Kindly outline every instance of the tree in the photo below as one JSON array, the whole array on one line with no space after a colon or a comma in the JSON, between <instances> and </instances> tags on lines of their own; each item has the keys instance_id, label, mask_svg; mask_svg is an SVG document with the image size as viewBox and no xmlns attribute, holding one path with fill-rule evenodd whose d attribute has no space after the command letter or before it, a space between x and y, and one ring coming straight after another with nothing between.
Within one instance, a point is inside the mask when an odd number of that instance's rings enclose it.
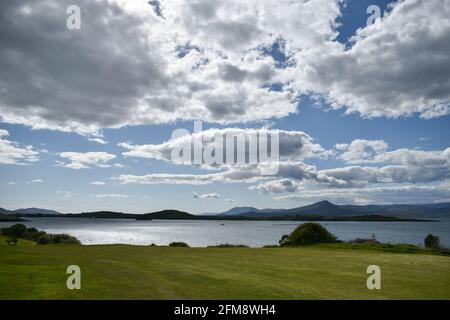
<instances>
[{"instance_id":1,"label":"tree","mask_svg":"<svg viewBox=\"0 0 450 320\"><path fill-rule=\"evenodd\" d=\"M188 244L187 244L183 242L171 242L169 245L169 247L189 247Z\"/></svg>"},{"instance_id":2,"label":"tree","mask_svg":"<svg viewBox=\"0 0 450 320\"><path fill-rule=\"evenodd\" d=\"M332 234L323 226L317 223L304 223L296 228L289 236L284 235L280 241L280 245L284 246L295 245L301 245L321 243L332 243L337 242L337 238Z\"/></svg>"},{"instance_id":3,"label":"tree","mask_svg":"<svg viewBox=\"0 0 450 320\"><path fill-rule=\"evenodd\" d=\"M10 247L12 245L17 246L18 239L15 237L9 237L6 241Z\"/></svg>"},{"instance_id":4,"label":"tree","mask_svg":"<svg viewBox=\"0 0 450 320\"><path fill-rule=\"evenodd\" d=\"M440 248L440 241L439 237L432 234L428 234L424 240L425 247L427 248L436 249Z\"/></svg>"},{"instance_id":5,"label":"tree","mask_svg":"<svg viewBox=\"0 0 450 320\"><path fill-rule=\"evenodd\" d=\"M26 233L27 229L25 225L21 224L15 224L11 226L11 227L3 229L3 234L14 238L20 238Z\"/></svg>"}]
</instances>

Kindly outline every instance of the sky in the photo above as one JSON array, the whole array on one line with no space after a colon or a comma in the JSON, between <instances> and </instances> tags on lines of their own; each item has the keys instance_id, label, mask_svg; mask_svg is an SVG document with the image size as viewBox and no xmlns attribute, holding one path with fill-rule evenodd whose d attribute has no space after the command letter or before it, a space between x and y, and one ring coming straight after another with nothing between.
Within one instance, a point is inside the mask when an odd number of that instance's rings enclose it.
<instances>
[{"instance_id":1,"label":"sky","mask_svg":"<svg viewBox=\"0 0 450 320\"><path fill-rule=\"evenodd\" d=\"M86 0L2 1L0 5L0 207L8 209L38 207L67 212L106 210L142 213L166 209L178 209L197 214L220 212L236 206L251 206L259 208L289 208L326 200L341 204L433 203L450 202L450 2L435 0L372 1L360 0L237 1L231 0L90 1ZM245 164L226 163L221 165L178 163L171 152L191 139L236 133L243 134L264 132L279 136L278 170L270 175L260 174L269 163ZM195 133L194 126L199 120L204 131ZM74 5L79 9L80 16L69 7ZM380 19L372 19L379 8ZM175 135L184 128L184 136Z\"/></svg>"}]
</instances>

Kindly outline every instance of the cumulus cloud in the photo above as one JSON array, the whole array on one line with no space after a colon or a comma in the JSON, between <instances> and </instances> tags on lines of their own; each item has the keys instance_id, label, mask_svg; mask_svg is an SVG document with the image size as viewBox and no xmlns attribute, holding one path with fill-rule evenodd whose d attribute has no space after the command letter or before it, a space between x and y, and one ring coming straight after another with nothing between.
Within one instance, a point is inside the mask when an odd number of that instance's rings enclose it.
<instances>
[{"instance_id":1,"label":"cumulus cloud","mask_svg":"<svg viewBox=\"0 0 450 320\"><path fill-rule=\"evenodd\" d=\"M11 141L4 138L9 136L9 131L0 128L0 164L13 165L29 165L39 160L39 152L34 150L32 146L22 146L17 142Z\"/></svg>"},{"instance_id":2,"label":"cumulus cloud","mask_svg":"<svg viewBox=\"0 0 450 320\"><path fill-rule=\"evenodd\" d=\"M264 193L280 193L293 192L297 191L299 187L299 183L296 181L289 179L282 179L278 180L274 180L262 183L259 184L255 186L252 186L248 189L253 190L258 190L263 192Z\"/></svg>"},{"instance_id":3,"label":"cumulus cloud","mask_svg":"<svg viewBox=\"0 0 450 320\"><path fill-rule=\"evenodd\" d=\"M74 152L63 152L59 154L59 158L60 157L69 161L70 162L62 162L60 161L56 163L61 166L73 169L84 169L89 168L93 166L102 167L108 167L112 166L108 163L117 157L115 155L104 152L88 152L84 153Z\"/></svg>"},{"instance_id":4,"label":"cumulus cloud","mask_svg":"<svg viewBox=\"0 0 450 320\"><path fill-rule=\"evenodd\" d=\"M226 128L224 129L211 129L175 138L161 144L153 145L132 145L128 143L120 143L119 146L129 150L122 154L128 157L138 157L175 162L176 163L182 161L181 157L174 159L172 156L174 151L182 150L191 152L191 158L189 162L194 163L194 146L200 146L200 153L211 155L213 150L221 150L223 156L220 161L228 165L234 164L234 159L242 155L246 162L249 163L250 138L263 136L270 137L278 137L279 147L279 160L294 161L303 160L307 158L323 158L329 156L329 152L324 149L321 145L316 143L309 135L301 131L291 131L271 129L250 129ZM234 145L230 146L226 144L226 138L239 137L247 140L243 151ZM230 162L226 155L230 151L226 148L230 148L233 155L233 160ZM205 164L213 165L210 162ZM271 145L271 140L267 145ZM243 164L243 161L237 164Z\"/></svg>"},{"instance_id":5,"label":"cumulus cloud","mask_svg":"<svg viewBox=\"0 0 450 320\"><path fill-rule=\"evenodd\" d=\"M387 150L387 145L384 141L378 140L373 141L365 140L355 140L348 144L339 144L335 146L338 158L349 164L367 164L376 165L385 164L380 166L353 166L321 170L320 173L347 182L349 186L363 186L373 183L402 183L406 182L415 183L425 183L444 180L450 177L450 147L443 150L424 151L404 148L391 151Z\"/></svg>"},{"instance_id":6,"label":"cumulus cloud","mask_svg":"<svg viewBox=\"0 0 450 320\"><path fill-rule=\"evenodd\" d=\"M405 0L395 2L390 13L383 18L379 28L375 25L359 29L353 40L353 45L349 50L335 42L329 42L315 48L296 53L297 66L291 70L296 89L306 92L322 93L333 108L345 108L348 113L359 113L366 117L389 117L393 118L417 114L426 119L442 116L450 113L450 57L448 53L450 49L450 2L435 0L426 1L416 0Z\"/></svg>"},{"instance_id":7,"label":"cumulus cloud","mask_svg":"<svg viewBox=\"0 0 450 320\"><path fill-rule=\"evenodd\" d=\"M296 14L282 30L275 30L278 26L272 19L285 20L283 13L271 10L279 5L273 1L263 4L258 1L244 3L235 0L229 3L204 1L189 2L175 1L149 5L147 1L111 1L65 0L56 2L49 0L1 3L0 62L2 94L0 100L2 121L25 124L37 128L46 128L83 133L96 133L99 128L172 122L178 119L202 119L213 122L242 122L281 117L296 111L295 94L289 90L273 91L268 86L275 78L275 62L272 57L262 54L258 48L275 42L274 36L294 27L308 38L304 42L313 43L325 33L331 33L330 20L336 15L337 5L324 0L315 0L314 5L307 3L296 4L296 8L306 13L318 10L327 15L320 22L308 23L314 21L310 14L304 22ZM66 7L77 4L82 10L82 29L74 31L66 29ZM161 20L161 12L166 13ZM259 23L264 29L258 28Z\"/></svg>"},{"instance_id":8,"label":"cumulus cloud","mask_svg":"<svg viewBox=\"0 0 450 320\"><path fill-rule=\"evenodd\" d=\"M296 181L310 180L332 185L345 184L346 182L320 173L315 166L308 165L302 162L291 162L287 161L274 164L272 163L261 163L253 165L243 165L235 166L219 172L200 174L183 174L161 173L154 173L140 176L136 175L126 175L124 174L114 178L122 184L181 184L198 185L209 184L217 182L226 183L250 183L277 178L288 178L298 180ZM270 172L276 173L270 176L262 174L262 172Z\"/></svg>"},{"instance_id":9,"label":"cumulus cloud","mask_svg":"<svg viewBox=\"0 0 450 320\"><path fill-rule=\"evenodd\" d=\"M177 120L202 119L209 122L234 123L285 117L297 111L298 95L303 94L322 95L333 108L346 108L347 112L356 112L368 117L398 117L417 113L426 119L449 114L450 89L449 30L450 3L437 0L399 0L383 20L379 29L374 26L362 28L357 32L349 49L337 42L336 20L340 15L339 0L266 1L252 0L245 1L231 0L160 1L88 0L2 1L0 5L0 84L0 108L2 121L23 124L36 128L47 128L88 134L96 133L102 128L115 128L129 125L171 123ZM66 30L66 6L76 4L82 9L82 30ZM275 43L287 61L282 61L270 54ZM271 90L273 83L280 89Z\"/></svg>"},{"instance_id":10,"label":"cumulus cloud","mask_svg":"<svg viewBox=\"0 0 450 320\"><path fill-rule=\"evenodd\" d=\"M386 151L388 147L387 143L382 140L368 140L358 139L353 141L349 144L337 144L334 148L342 153L337 157L347 163L356 163L371 162L375 156L381 153Z\"/></svg>"}]
</instances>

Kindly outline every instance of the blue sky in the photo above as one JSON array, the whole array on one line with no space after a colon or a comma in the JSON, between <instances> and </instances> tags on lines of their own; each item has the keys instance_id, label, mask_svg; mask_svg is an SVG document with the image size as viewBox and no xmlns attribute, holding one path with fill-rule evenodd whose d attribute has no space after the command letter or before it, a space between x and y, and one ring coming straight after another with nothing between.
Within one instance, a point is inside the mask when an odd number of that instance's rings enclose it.
<instances>
[{"instance_id":1,"label":"blue sky","mask_svg":"<svg viewBox=\"0 0 450 320\"><path fill-rule=\"evenodd\" d=\"M205 113L189 101L185 102L191 109L183 108L179 117L177 107L147 105L143 116L132 110L125 115L123 109L131 108L121 100L120 92L131 99L142 90L160 90L154 79L165 70L157 70L158 63L141 75L141 64L113 56L102 80L108 84L93 82L95 90L82 83L90 71L85 67L104 63L101 59L89 61L83 56L81 71L65 70L79 75L73 78L52 69L47 62L28 66L12 64L11 71L35 79L28 87L18 79L4 78L0 81L1 128L0 189L0 206L9 209L24 207L42 207L67 212L110 210L141 213L170 208L188 211L193 213L220 212L235 206L254 206L260 208L294 207L325 199L340 203L404 203L450 201L449 182L450 173L449 144L450 133L449 96L448 84L439 81L443 77L450 78L448 60L427 62L420 72L428 83L439 83L442 87L426 90L419 79L411 80L410 68L414 68L415 61L394 51L385 58L386 49L374 45L386 37L399 52L416 48L418 55L433 49L439 55L441 47L421 47L420 42L427 44L427 39L415 38L405 49L401 40L394 37L402 34L402 14L420 15L434 8L432 3L422 8L413 1L405 1L409 8L395 7L391 17L383 18L384 29L374 30L366 26L368 5L377 4L384 13L390 1L363 1L349 0L323 11L324 24L313 27L319 35L298 37L287 30L278 30L287 45L281 49L296 67L276 65L281 55L269 49L264 52L272 52L270 70L275 76L270 80L273 91L292 95L290 104L275 96L274 111L280 102L279 111L265 112L273 106L248 103L262 83L252 79L244 85L247 97L231 99L244 109L235 114L214 108ZM138 177L161 173L173 175L202 175L217 172L211 169L179 164L146 156L124 156L128 150L117 144L126 143L133 146L161 145L170 139L174 130L184 128L192 132L194 118L204 120L203 129L256 128L267 127L292 132L303 132L309 137L299 144L300 148L313 144L321 146L320 154L288 160L297 164L308 164L311 178L297 179L288 175L276 176L271 179L213 182L205 184L150 183L142 184L119 178L124 175ZM233 44L212 24L211 34L206 37L201 30L191 34L183 34L188 25L177 26L185 38L194 43L187 62L196 66L184 76L192 82L210 84L209 76L196 74L200 60L207 67L216 59L224 65L232 60L236 68L255 70L257 65L250 50L270 40L255 37L244 50ZM352 67L348 54L357 61L365 59L365 50L372 50L380 70L367 73L375 78L362 81L355 76L367 71L356 71L346 74ZM166 21L149 11L152 21L169 24L171 14L185 15L183 10L161 1L162 12L168 12ZM110 42L131 49L124 54L149 55L162 46L159 40L146 52L122 42L123 36ZM25 26L12 25L5 33L21 27L24 39L6 40L4 45L19 51L27 34L33 32ZM56 50L61 43L47 43L48 54L37 58L55 59L55 63L67 66ZM184 71L184 58L167 62L169 67L177 68L178 78ZM30 3L30 20L37 11L36 25L46 20L39 8ZM130 89L114 82L121 72L128 73ZM139 8L123 8L124 23L139 12ZM84 159L91 152L103 154L90 162L73 160L75 153ZM74 96L67 95L54 103L53 96L59 98L58 82ZM82 22L93 30L99 26L90 24L89 16L101 8L94 7ZM307 57L305 52L314 50L317 41L323 41L319 59L317 52ZM92 107L85 100L82 89L87 95L97 92ZM43 81L43 94L37 95L36 81ZM328 19L340 25L329 30L325 27ZM170 79L174 91L184 85ZM372 60L357 68L373 69ZM262 21L260 29L273 27L269 21ZM316 82L315 75L327 73L323 81ZM392 96L396 98L392 105L382 102ZM364 175L350 176L357 170L364 171ZM216 88L230 84L217 81ZM217 39L217 47L206 46ZM81 12L88 4L80 1ZM329 50L336 50L333 56L326 56ZM20 91L21 96L14 96L14 90ZM356 44L349 39L357 35ZM63 111L61 101L68 102ZM101 139L105 143L97 143L92 139ZM229 54L229 60L218 60ZM165 45L174 47L175 40ZM233 110L233 103L224 104ZM416 34L426 34L420 28ZM265 91L260 98L268 97ZM438 35L445 39L445 32ZM333 61L340 54L342 59ZM47 106L56 103L53 109Z\"/></svg>"}]
</instances>

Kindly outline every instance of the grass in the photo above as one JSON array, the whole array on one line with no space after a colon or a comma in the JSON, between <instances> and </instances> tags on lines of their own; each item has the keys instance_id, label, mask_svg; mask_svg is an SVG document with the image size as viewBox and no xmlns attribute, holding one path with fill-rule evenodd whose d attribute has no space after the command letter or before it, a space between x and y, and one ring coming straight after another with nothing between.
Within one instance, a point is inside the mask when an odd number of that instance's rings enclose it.
<instances>
[{"instance_id":1,"label":"grass","mask_svg":"<svg viewBox=\"0 0 450 320\"><path fill-rule=\"evenodd\" d=\"M204 248L150 247L119 245L85 246L69 245L34 245L28 241L20 240L17 247L8 246L0 236L0 299L450 299L450 257L434 255L393 253L362 249L357 250L322 246L311 246L296 248ZM380 265L382 273L382 289L370 291L366 287L366 267L373 264ZM66 285L66 267L73 264L80 266L82 274L82 290L67 290Z\"/></svg>"},{"instance_id":2,"label":"grass","mask_svg":"<svg viewBox=\"0 0 450 320\"><path fill-rule=\"evenodd\" d=\"M22 239L18 239L17 246L24 247L30 247L35 245L37 244L33 241ZM8 238L5 236L0 235L0 246L6 246Z\"/></svg>"}]
</instances>

